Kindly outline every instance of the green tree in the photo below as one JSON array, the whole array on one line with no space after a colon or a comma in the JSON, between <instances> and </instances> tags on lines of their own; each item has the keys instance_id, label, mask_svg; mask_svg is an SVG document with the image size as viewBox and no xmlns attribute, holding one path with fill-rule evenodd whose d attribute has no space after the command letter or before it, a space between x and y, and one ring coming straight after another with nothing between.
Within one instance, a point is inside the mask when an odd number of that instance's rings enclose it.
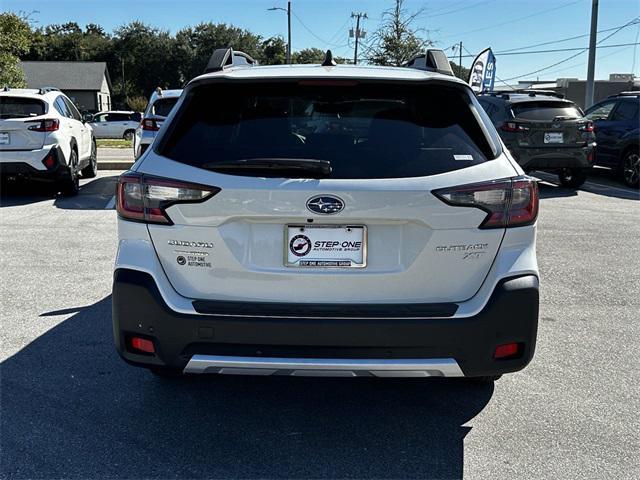
<instances>
[{"instance_id":1,"label":"green tree","mask_svg":"<svg viewBox=\"0 0 640 480\"><path fill-rule=\"evenodd\" d=\"M0 16L0 86L8 85L15 88L24 87L26 84L23 72L19 65L20 57L28 52L31 44L31 30L28 23L17 15L12 13L2 13Z\"/></svg>"},{"instance_id":2,"label":"green tree","mask_svg":"<svg viewBox=\"0 0 640 480\"><path fill-rule=\"evenodd\" d=\"M395 6L383 13L381 27L372 35L372 40L365 55L370 63L380 65L400 66L433 42L420 36L421 31L413 26L418 17L423 13L422 8L416 12L410 13L404 8L404 0L395 0Z\"/></svg>"},{"instance_id":3,"label":"green tree","mask_svg":"<svg viewBox=\"0 0 640 480\"><path fill-rule=\"evenodd\" d=\"M465 68L464 66L460 66L458 65L454 62L450 62L453 71L455 76L465 81L465 83L468 79L469 73L469 69Z\"/></svg>"},{"instance_id":4,"label":"green tree","mask_svg":"<svg viewBox=\"0 0 640 480\"><path fill-rule=\"evenodd\" d=\"M292 62L295 64L316 64L321 63L324 59L326 51L316 48L307 48L292 54Z\"/></svg>"},{"instance_id":5,"label":"green tree","mask_svg":"<svg viewBox=\"0 0 640 480\"><path fill-rule=\"evenodd\" d=\"M266 65L280 65L286 63L286 43L282 37L276 36L278 37L273 37L266 40L261 44L261 51L258 57L259 63Z\"/></svg>"}]
</instances>

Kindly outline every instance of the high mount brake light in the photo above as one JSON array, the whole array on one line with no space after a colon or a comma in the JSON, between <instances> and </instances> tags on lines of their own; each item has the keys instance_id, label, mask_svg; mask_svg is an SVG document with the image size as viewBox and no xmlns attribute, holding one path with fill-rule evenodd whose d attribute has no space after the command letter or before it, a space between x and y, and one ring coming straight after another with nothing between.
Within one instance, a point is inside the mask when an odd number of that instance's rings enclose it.
<instances>
[{"instance_id":1,"label":"high mount brake light","mask_svg":"<svg viewBox=\"0 0 640 480\"><path fill-rule=\"evenodd\" d=\"M155 119L151 119L147 118L142 120L141 123L142 130L151 131L159 131L160 127L157 123Z\"/></svg>"},{"instance_id":2,"label":"high mount brake light","mask_svg":"<svg viewBox=\"0 0 640 480\"><path fill-rule=\"evenodd\" d=\"M447 204L454 206L473 207L481 209L489 214L478 227L482 229L515 227L533 224L537 218L539 197L537 183L532 177L523 176L435 190L432 193Z\"/></svg>"},{"instance_id":3,"label":"high mount brake light","mask_svg":"<svg viewBox=\"0 0 640 480\"><path fill-rule=\"evenodd\" d=\"M506 122L500 127L502 131L509 132L524 132L529 131L529 127L527 127L523 125L516 122Z\"/></svg>"},{"instance_id":4,"label":"high mount brake light","mask_svg":"<svg viewBox=\"0 0 640 480\"><path fill-rule=\"evenodd\" d=\"M58 119L43 119L41 120L28 120L27 123L37 123L37 125L29 126L28 130L40 132L49 132L58 131L60 123Z\"/></svg>"},{"instance_id":5,"label":"high mount brake light","mask_svg":"<svg viewBox=\"0 0 640 480\"><path fill-rule=\"evenodd\" d=\"M165 210L172 205L183 203L198 203L206 200L219 192L219 188L184 182L131 172L121 175L118 181L116 206L119 216L124 219L140 222L169 225L173 224Z\"/></svg>"}]
</instances>

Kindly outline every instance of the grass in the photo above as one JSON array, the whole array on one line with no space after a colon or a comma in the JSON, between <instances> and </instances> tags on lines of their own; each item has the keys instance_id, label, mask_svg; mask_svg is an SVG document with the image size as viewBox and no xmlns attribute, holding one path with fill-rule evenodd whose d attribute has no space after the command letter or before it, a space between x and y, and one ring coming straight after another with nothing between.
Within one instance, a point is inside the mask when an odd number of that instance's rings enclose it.
<instances>
[{"instance_id":1,"label":"grass","mask_svg":"<svg viewBox=\"0 0 640 480\"><path fill-rule=\"evenodd\" d=\"M98 139L96 140L98 148L102 147L117 148L132 148L132 141L127 140L123 139Z\"/></svg>"}]
</instances>

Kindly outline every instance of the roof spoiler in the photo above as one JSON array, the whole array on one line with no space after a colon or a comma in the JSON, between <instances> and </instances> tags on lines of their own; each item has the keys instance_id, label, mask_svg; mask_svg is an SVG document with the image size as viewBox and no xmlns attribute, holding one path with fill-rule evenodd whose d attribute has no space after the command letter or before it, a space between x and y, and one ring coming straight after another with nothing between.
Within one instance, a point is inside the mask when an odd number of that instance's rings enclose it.
<instances>
[{"instance_id":1,"label":"roof spoiler","mask_svg":"<svg viewBox=\"0 0 640 480\"><path fill-rule=\"evenodd\" d=\"M257 65L257 61L253 59L250 55L240 51L235 51L231 48L225 48L221 49L216 49L211 56L203 73L208 73L221 71L225 68L235 66L252 66Z\"/></svg>"},{"instance_id":2,"label":"roof spoiler","mask_svg":"<svg viewBox=\"0 0 640 480\"><path fill-rule=\"evenodd\" d=\"M490 92L485 92L480 95L499 96L509 98L508 96L511 94L526 94L531 97L535 97L537 95L541 95L552 96L560 99L564 99L565 95L561 93L552 90L532 89L524 89L502 90Z\"/></svg>"},{"instance_id":3,"label":"roof spoiler","mask_svg":"<svg viewBox=\"0 0 640 480\"><path fill-rule=\"evenodd\" d=\"M444 51L440 49L428 49L425 53L419 54L415 56L402 66L435 72L450 76L454 76L454 74L449 61Z\"/></svg>"}]
</instances>

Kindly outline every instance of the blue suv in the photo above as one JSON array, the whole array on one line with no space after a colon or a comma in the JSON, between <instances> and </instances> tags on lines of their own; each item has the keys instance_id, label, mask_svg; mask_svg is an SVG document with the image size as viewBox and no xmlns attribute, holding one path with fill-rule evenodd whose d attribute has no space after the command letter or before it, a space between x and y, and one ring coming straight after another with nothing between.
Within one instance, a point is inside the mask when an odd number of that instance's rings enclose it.
<instances>
[{"instance_id":1,"label":"blue suv","mask_svg":"<svg viewBox=\"0 0 640 480\"><path fill-rule=\"evenodd\" d=\"M584 115L595 124L597 147L595 164L610 168L620 175L627 186L637 188L639 184L640 156L640 90L613 95L589 108Z\"/></svg>"}]
</instances>

